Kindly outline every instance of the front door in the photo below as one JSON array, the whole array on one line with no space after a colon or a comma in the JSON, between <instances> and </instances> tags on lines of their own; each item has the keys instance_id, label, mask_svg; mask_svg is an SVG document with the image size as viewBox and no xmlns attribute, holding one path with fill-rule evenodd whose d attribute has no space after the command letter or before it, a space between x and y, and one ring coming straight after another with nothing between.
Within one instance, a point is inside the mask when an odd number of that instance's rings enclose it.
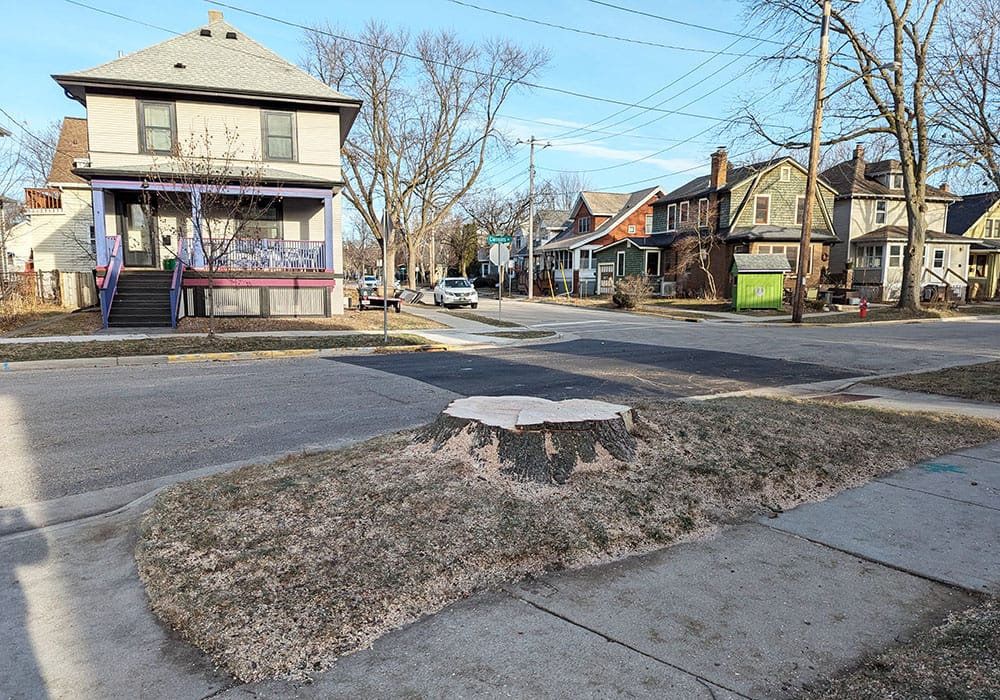
<instances>
[{"instance_id":1,"label":"front door","mask_svg":"<svg viewBox=\"0 0 1000 700\"><path fill-rule=\"evenodd\" d=\"M138 201L118 201L118 209L119 231L122 237L122 246L124 253L124 264L128 267L154 267L156 263L156 253L154 243L154 233L142 206Z\"/></svg>"}]
</instances>

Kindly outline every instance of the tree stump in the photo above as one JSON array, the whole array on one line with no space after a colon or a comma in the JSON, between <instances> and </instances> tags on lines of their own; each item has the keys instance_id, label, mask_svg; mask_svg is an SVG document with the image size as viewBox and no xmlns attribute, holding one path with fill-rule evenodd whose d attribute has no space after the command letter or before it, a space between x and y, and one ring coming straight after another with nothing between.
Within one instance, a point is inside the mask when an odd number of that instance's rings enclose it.
<instances>
[{"instance_id":1,"label":"tree stump","mask_svg":"<svg viewBox=\"0 0 1000 700\"><path fill-rule=\"evenodd\" d=\"M471 397L453 401L437 420L421 432L420 440L432 443L432 450L437 451L450 444L460 444L480 466L494 466L503 474L524 481L564 485L578 465L593 463L601 457L599 447L612 457L625 462L634 461L637 443L632 433L632 409L627 406L583 399L556 401L524 396L498 396L494 397Z\"/></svg>"}]
</instances>

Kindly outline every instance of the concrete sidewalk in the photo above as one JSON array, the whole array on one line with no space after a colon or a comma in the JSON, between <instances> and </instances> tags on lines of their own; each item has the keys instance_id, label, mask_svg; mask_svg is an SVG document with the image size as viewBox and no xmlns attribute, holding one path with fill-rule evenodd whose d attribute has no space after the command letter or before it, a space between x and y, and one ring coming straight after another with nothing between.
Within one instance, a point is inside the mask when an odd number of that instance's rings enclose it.
<instances>
[{"instance_id":1,"label":"concrete sidewalk","mask_svg":"<svg viewBox=\"0 0 1000 700\"><path fill-rule=\"evenodd\" d=\"M296 688L279 681L240 687L222 695L229 698L514 697L791 698L806 684L856 664L861 659L941 621L947 613L976 603L978 593L1000 593L1000 443L937 458L830 499L718 532L713 537L599 567L547 576L510 587L505 593L478 596L377 640L372 649L348 656L310 685Z\"/></svg>"},{"instance_id":2,"label":"concrete sidewalk","mask_svg":"<svg viewBox=\"0 0 1000 700\"><path fill-rule=\"evenodd\" d=\"M523 581L500 592L478 595L383 637L369 649L347 657L306 687L274 681L242 686L213 668L201 654L162 628L150 611L132 557L138 520L152 493L118 511L52 527L31 529L40 514L29 509L0 509L0 561L10 566L0 585L0 640L0 697L102 698L107 697L202 698L218 694L229 698L520 697L790 698L806 683L831 674L940 621L950 611L973 605L982 593L1000 594L1000 442L943 456L816 503L718 531L707 538L601 566ZM934 406L925 397L896 395L891 400L911 406ZM813 391L830 394L836 387L820 386Z\"/></svg>"}]
</instances>

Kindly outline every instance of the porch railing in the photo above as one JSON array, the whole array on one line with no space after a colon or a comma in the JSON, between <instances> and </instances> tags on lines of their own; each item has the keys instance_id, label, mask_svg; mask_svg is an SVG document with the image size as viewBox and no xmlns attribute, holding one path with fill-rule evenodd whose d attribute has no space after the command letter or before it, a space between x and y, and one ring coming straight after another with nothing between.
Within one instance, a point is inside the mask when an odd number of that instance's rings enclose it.
<instances>
[{"instance_id":1,"label":"porch railing","mask_svg":"<svg viewBox=\"0 0 1000 700\"><path fill-rule=\"evenodd\" d=\"M111 247L108 264L100 285L100 291L103 325L107 329L109 315L116 291L117 285L123 262L122 240L120 235L107 237Z\"/></svg>"},{"instance_id":2,"label":"porch railing","mask_svg":"<svg viewBox=\"0 0 1000 700\"><path fill-rule=\"evenodd\" d=\"M178 320L179 306L183 291L182 282L184 266L185 266L185 247L186 241L182 239L180 242L180 246L173 273L170 290L171 316L171 327L176 329Z\"/></svg>"},{"instance_id":3,"label":"porch railing","mask_svg":"<svg viewBox=\"0 0 1000 700\"><path fill-rule=\"evenodd\" d=\"M61 190L54 188L25 188L24 192L25 196L25 208L29 210L40 211L58 211L62 209L61 196Z\"/></svg>"},{"instance_id":4,"label":"porch railing","mask_svg":"<svg viewBox=\"0 0 1000 700\"><path fill-rule=\"evenodd\" d=\"M283 270L322 271L326 269L325 243L321 241L301 241L266 239L236 239L231 241L211 239L204 241L207 255L213 250L224 251L215 256L215 268L221 270ZM193 253L193 248L189 246L188 261L197 258ZM186 243L190 246L196 245L194 239L186 239Z\"/></svg>"}]
</instances>

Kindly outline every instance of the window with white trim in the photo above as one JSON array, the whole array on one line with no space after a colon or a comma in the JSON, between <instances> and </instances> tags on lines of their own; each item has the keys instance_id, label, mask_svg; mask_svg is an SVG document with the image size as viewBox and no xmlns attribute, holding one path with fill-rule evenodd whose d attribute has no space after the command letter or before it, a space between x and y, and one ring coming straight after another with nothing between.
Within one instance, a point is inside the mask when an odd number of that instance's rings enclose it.
<instances>
[{"instance_id":1,"label":"window with white trim","mask_svg":"<svg viewBox=\"0 0 1000 700\"><path fill-rule=\"evenodd\" d=\"M755 203L754 224L769 224L770 204L770 195L757 195L755 198Z\"/></svg>"},{"instance_id":2,"label":"window with white trim","mask_svg":"<svg viewBox=\"0 0 1000 700\"><path fill-rule=\"evenodd\" d=\"M631 224L627 226L627 233L631 235L636 233L636 226L632 224Z\"/></svg>"},{"instance_id":3,"label":"window with white trim","mask_svg":"<svg viewBox=\"0 0 1000 700\"><path fill-rule=\"evenodd\" d=\"M578 220L578 233L586 233L590 232L591 221L590 217L580 217Z\"/></svg>"},{"instance_id":4,"label":"window with white trim","mask_svg":"<svg viewBox=\"0 0 1000 700\"><path fill-rule=\"evenodd\" d=\"M648 234L652 233L653 229L653 215L648 213L645 217L645 233Z\"/></svg>"},{"instance_id":5,"label":"window with white trim","mask_svg":"<svg viewBox=\"0 0 1000 700\"><path fill-rule=\"evenodd\" d=\"M857 247L855 263L857 268L866 269L880 269L882 265L883 245L863 245Z\"/></svg>"},{"instance_id":6,"label":"window with white trim","mask_svg":"<svg viewBox=\"0 0 1000 700\"><path fill-rule=\"evenodd\" d=\"M991 238L1000 238L1000 218L990 218L985 221L984 237Z\"/></svg>"},{"instance_id":7,"label":"window with white trim","mask_svg":"<svg viewBox=\"0 0 1000 700\"><path fill-rule=\"evenodd\" d=\"M933 267L939 269L944 267L945 250L941 249L937 249L933 251Z\"/></svg>"},{"instance_id":8,"label":"window with white trim","mask_svg":"<svg viewBox=\"0 0 1000 700\"><path fill-rule=\"evenodd\" d=\"M660 274L660 251L656 250L647 250L645 253L645 272L647 276L656 276Z\"/></svg>"},{"instance_id":9,"label":"window with white trim","mask_svg":"<svg viewBox=\"0 0 1000 700\"><path fill-rule=\"evenodd\" d=\"M262 135L264 156L265 160L273 160L292 161L296 160L295 127L295 112L262 111Z\"/></svg>"},{"instance_id":10,"label":"window with white trim","mask_svg":"<svg viewBox=\"0 0 1000 700\"><path fill-rule=\"evenodd\" d=\"M889 182L890 189L899 190L903 188L903 174L891 174L889 177L890 184Z\"/></svg>"},{"instance_id":11,"label":"window with white trim","mask_svg":"<svg viewBox=\"0 0 1000 700\"><path fill-rule=\"evenodd\" d=\"M803 195L798 196L796 201L795 224L800 226L803 222L806 197Z\"/></svg>"},{"instance_id":12,"label":"window with white trim","mask_svg":"<svg viewBox=\"0 0 1000 700\"><path fill-rule=\"evenodd\" d=\"M140 150L144 153L169 154L173 151L176 141L176 120L174 103L168 102L140 101L139 108Z\"/></svg>"},{"instance_id":13,"label":"window with white trim","mask_svg":"<svg viewBox=\"0 0 1000 700\"><path fill-rule=\"evenodd\" d=\"M785 182L789 182L791 179L791 166L783 166L780 170L780 181Z\"/></svg>"},{"instance_id":14,"label":"window with white trim","mask_svg":"<svg viewBox=\"0 0 1000 700\"><path fill-rule=\"evenodd\" d=\"M709 223L709 200L706 198L701 198L698 203L698 227L708 227Z\"/></svg>"},{"instance_id":15,"label":"window with white trim","mask_svg":"<svg viewBox=\"0 0 1000 700\"><path fill-rule=\"evenodd\" d=\"M882 199L876 200L875 207L875 224L884 225L887 221L887 200Z\"/></svg>"},{"instance_id":16,"label":"window with white trim","mask_svg":"<svg viewBox=\"0 0 1000 700\"><path fill-rule=\"evenodd\" d=\"M798 254L799 246L796 244L762 244L757 246L756 252L762 254L780 254L785 256L792 270L791 274L794 274L798 267ZM812 256L810 255L807 260L807 265L806 274L811 274L812 270Z\"/></svg>"},{"instance_id":17,"label":"window with white trim","mask_svg":"<svg viewBox=\"0 0 1000 700\"><path fill-rule=\"evenodd\" d=\"M901 245L889 245L889 252L888 267L902 267L903 254L902 256L903 246Z\"/></svg>"},{"instance_id":18,"label":"window with white trim","mask_svg":"<svg viewBox=\"0 0 1000 700\"><path fill-rule=\"evenodd\" d=\"M667 231L675 231L677 227L677 204L669 204L667 208Z\"/></svg>"},{"instance_id":19,"label":"window with white trim","mask_svg":"<svg viewBox=\"0 0 1000 700\"><path fill-rule=\"evenodd\" d=\"M616 276L621 277L625 276L625 251L618 251L616 257Z\"/></svg>"},{"instance_id":20,"label":"window with white trim","mask_svg":"<svg viewBox=\"0 0 1000 700\"><path fill-rule=\"evenodd\" d=\"M679 220L680 224L684 224L688 223L689 219L689 202L681 202L679 206Z\"/></svg>"}]
</instances>

